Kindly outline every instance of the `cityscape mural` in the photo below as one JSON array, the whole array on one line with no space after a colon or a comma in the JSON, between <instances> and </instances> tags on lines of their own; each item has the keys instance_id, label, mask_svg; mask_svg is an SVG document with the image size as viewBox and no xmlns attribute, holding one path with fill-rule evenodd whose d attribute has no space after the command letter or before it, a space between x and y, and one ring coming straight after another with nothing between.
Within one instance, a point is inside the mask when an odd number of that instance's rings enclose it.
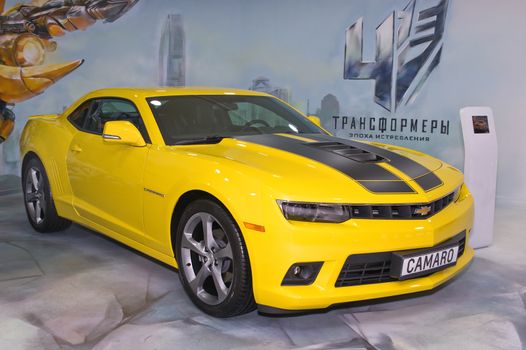
<instances>
[{"instance_id":1,"label":"cityscape mural","mask_svg":"<svg viewBox=\"0 0 526 350\"><path fill-rule=\"evenodd\" d=\"M521 39L520 23L504 14L521 13L525 6L518 0L509 0L504 11L491 0L336 0L321 2L317 0L203 0L199 2L188 0L141 0L132 2L115 21L95 21L85 30L68 31L66 35L54 38L58 49L46 53L42 64L48 65L83 60L83 64L54 84L47 87L45 92L8 108L16 114L16 125L9 138L0 147L0 174L18 174L18 137L28 115L58 113L83 94L98 88L126 86L215 86L250 89L269 93L281 98L305 113L319 116L325 128L340 137L398 144L426 152L445 160L459 168L463 167L463 153L458 110L469 105L488 105L494 108L498 126L515 124L509 130L522 130L525 122L516 118L516 111L525 106L519 92L524 90L524 67L512 57L522 57L526 50L516 45ZM499 185L500 197L526 199L526 185L519 188L510 185L526 177L526 165L513 172L503 172ZM499 163L502 169L514 168L513 142L523 142L518 132L501 139ZM26 5L45 6L46 1L23 1ZM21 2L6 0L4 9L9 9ZM496 33L511 40L489 40Z\"/></svg>"}]
</instances>

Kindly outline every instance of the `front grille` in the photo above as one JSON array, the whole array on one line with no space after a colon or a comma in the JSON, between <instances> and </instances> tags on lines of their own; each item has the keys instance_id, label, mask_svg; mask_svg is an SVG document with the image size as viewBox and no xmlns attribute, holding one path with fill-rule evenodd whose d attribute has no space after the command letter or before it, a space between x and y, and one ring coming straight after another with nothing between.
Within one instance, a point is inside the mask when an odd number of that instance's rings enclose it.
<instances>
[{"instance_id":1,"label":"front grille","mask_svg":"<svg viewBox=\"0 0 526 350\"><path fill-rule=\"evenodd\" d=\"M307 145L318 148L335 153L342 156L357 162L380 162L386 159L378 155L355 147L341 143L337 142L314 142Z\"/></svg>"},{"instance_id":2,"label":"front grille","mask_svg":"<svg viewBox=\"0 0 526 350\"><path fill-rule=\"evenodd\" d=\"M451 193L431 203L423 204L389 205L348 205L348 209L351 214L351 218L380 219L426 219L439 212L453 202L454 197L454 193Z\"/></svg>"},{"instance_id":3,"label":"front grille","mask_svg":"<svg viewBox=\"0 0 526 350\"><path fill-rule=\"evenodd\" d=\"M386 253L358 254L349 256L346 260L335 284L335 287L341 287L363 285L395 281L398 280L390 276L390 272L392 253L388 252ZM459 243L458 257L460 258L464 253L465 249L465 232L462 233L436 246L447 245L457 242Z\"/></svg>"}]
</instances>

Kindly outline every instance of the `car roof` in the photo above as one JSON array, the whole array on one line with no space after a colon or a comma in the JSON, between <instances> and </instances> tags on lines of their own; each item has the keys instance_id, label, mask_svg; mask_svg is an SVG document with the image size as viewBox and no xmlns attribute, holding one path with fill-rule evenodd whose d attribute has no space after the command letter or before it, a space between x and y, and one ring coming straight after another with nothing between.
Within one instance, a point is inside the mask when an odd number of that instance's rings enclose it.
<instances>
[{"instance_id":1,"label":"car roof","mask_svg":"<svg viewBox=\"0 0 526 350\"><path fill-rule=\"evenodd\" d=\"M111 97L144 98L166 96L202 95L234 95L257 96L269 96L268 94L260 92L248 90L214 87L123 87L121 88L107 88L94 91L88 94L84 99L99 97Z\"/></svg>"},{"instance_id":2,"label":"car roof","mask_svg":"<svg viewBox=\"0 0 526 350\"><path fill-rule=\"evenodd\" d=\"M158 87L124 87L99 89L91 92L78 99L78 100L62 112L62 116L67 116L71 113L83 103L91 99L104 98L122 98L130 100L134 100L165 96L180 96L203 95L231 95L254 96L261 96L274 97L266 93L256 91L240 89L215 87L203 87L199 86L189 87Z\"/></svg>"}]
</instances>

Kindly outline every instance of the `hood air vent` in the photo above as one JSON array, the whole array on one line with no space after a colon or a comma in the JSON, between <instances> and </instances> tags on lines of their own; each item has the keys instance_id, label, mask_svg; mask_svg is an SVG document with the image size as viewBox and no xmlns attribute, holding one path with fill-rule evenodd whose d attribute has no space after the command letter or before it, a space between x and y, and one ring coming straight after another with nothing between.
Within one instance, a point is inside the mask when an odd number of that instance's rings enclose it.
<instances>
[{"instance_id":1,"label":"hood air vent","mask_svg":"<svg viewBox=\"0 0 526 350\"><path fill-rule=\"evenodd\" d=\"M316 142L312 143L307 143L307 145L321 149L327 151L332 152L357 162L368 163L380 162L385 161L385 158L373 153L365 151L361 149L348 145L337 142Z\"/></svg>"}]
</instances>

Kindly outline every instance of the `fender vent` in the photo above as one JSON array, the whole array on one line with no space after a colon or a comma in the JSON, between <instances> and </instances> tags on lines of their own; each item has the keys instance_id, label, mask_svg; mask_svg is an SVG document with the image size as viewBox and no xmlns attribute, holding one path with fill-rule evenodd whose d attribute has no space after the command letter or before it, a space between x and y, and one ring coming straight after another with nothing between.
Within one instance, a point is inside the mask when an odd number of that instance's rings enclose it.
<instances>
[{"instance_id":1,"label":"fender vent","mask_svg":"<svg viewBox=\"0 0 526 350\"><path fill-rule=\"evenodd\" d=\"M366 163L377 162L385 161L385 158L373 153L365 151L361 149L351 146L337 142L316 142L312 143L307 143L309 146L335 153L342 156L357 162L362 162Z\"/></svg>"},{"instance_id":2,"label":"fender vent","mask_svg":"<svg viewBox=\"0 0 526 350\"><path fill-rule=\"evenodd\" d=\"M55 159L51 159L50 164L50 169L49 174L53 181L52 182L51 186L55 185L54 186L53 190L55 191L56 196L64 194L64 190L59 173L60 174L57 163L56 163Z\"/></svg>"}]
</instances>

